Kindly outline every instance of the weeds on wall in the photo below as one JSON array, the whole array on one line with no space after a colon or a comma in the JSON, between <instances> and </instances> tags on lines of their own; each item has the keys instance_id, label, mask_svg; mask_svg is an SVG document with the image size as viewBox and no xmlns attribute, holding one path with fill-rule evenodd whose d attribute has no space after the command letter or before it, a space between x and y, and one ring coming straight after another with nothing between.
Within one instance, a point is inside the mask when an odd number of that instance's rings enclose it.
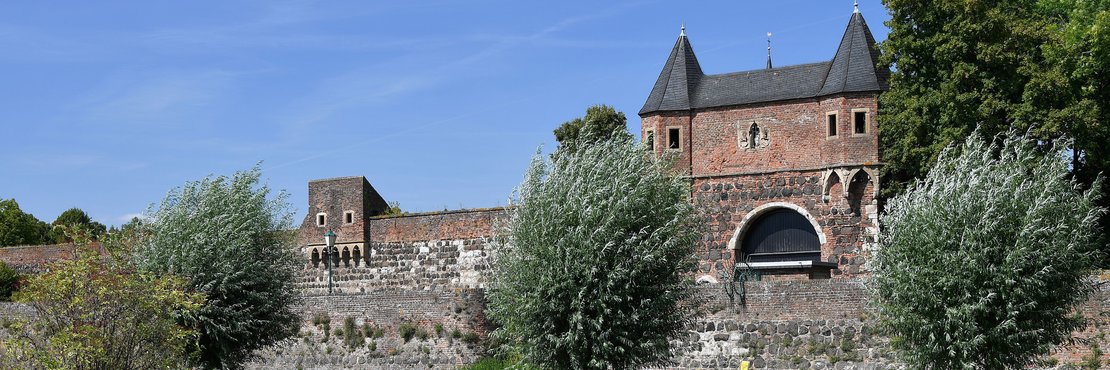
<instances>
[{"instance_id":1,"label":"weeds on wall","mask_svg":"<svg viewBox=\"0 0 1110 370\"><path fill-rule=\"evenodd\" d=\"M746 257L743 262L738 263L734 265L731 271L727 270L718 270L719 280L723 282L722 286L726 295L729 299L730 304L735 305L738 298L741 306L746 305L746 297L745 282L750 281L759 281L761 277L759 273L750 268L750 257Z\"/></svg>"}]
</instances>

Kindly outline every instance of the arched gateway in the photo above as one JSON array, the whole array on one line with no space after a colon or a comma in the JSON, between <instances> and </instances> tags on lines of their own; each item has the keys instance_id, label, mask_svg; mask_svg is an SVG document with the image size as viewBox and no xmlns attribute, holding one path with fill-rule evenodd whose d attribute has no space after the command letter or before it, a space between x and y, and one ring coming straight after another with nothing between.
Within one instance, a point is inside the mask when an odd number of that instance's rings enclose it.
<instances>
[{"instance_id":1,"label":"arched gateway","mask_svg":"<svg viewBox=\"0 0 1110 370\"><path fill-rule=\"evenodd\" d=\"M827 240L819 224L805 209L791 203L775 202L758 207L746 215L732 237L730 245L734 250L738 268L743 269L759 270L762 275L772 275L788 273L808 272L811 277L827 277L832 268L836 268L836 264L823 262L821 247Z\"/></svg>"}]
</instances>

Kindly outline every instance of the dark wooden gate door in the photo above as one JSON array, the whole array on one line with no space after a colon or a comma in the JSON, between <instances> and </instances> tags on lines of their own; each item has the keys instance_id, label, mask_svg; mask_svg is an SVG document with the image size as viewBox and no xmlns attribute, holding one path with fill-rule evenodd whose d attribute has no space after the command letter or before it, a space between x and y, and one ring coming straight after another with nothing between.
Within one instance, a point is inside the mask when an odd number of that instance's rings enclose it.
<instances>
[{"instance_id":1,"label":"dark wooden gate door","mask_svg":"<svg viewBox=\"0 0 1110 370\"><path fill-rule=\"evenodd\" d=\"M787 209L778 209L767 213L756 219L746 232L742 242L742 258L750 258L750 262L809 261L821 261L819 239L811 223L800 213Z\"/></svg>"}]
</instances>

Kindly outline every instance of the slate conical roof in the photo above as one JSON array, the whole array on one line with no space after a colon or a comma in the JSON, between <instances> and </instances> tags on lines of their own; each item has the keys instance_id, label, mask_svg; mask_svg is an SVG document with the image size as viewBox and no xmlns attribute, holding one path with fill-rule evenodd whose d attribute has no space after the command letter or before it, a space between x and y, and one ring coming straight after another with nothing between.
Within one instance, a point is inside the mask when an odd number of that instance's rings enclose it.
<instances>
[{"instance_id":1,"label":"slate conical roof","mask_svg":"<svg viewBox=\"0 0 1110 370\"><path fill-rule=\"evenodd\" d=\"M870 91L883 90L887 88L886 82L889 75L889 70L877 69L876 65L880 54L875 41L861 13L855 12L852 16L833 59L823 86L818 95L823 95L842 92Z\"/></svg>"},{"instance_id":2,"label":"slate conical roof","mask_svg":"<svg viewBox=\"0 0 1110 370\"><path fill-rule=\"evenodd\" d=\"M692 108L692 97L700 79L704 75L699 64L688 39L683 31L676 42L643 108L640 110L640 114L656 111L685 110Z\"/></svg>"},{"instance_id":3,"label":"slate conical roof","mask_svg":"<svg viewBox=\"0 0 1110 370\"><path fill-rule=\"evenodd\" d=\"M713 75L704 75L686 36L680 35L644 106L638 114L643 115L654 112L684 110L817 97L844 92L885 91L889 70L876 67L879 55L874 39L861 14L853 13L836 53L832 61Z\"/></svg>"}]
</instances>

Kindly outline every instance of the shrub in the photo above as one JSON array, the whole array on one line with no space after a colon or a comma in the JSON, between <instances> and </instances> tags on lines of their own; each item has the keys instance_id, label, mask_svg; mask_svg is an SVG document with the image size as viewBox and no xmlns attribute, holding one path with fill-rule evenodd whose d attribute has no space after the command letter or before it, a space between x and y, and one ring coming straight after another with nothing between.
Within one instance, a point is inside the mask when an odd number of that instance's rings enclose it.
<instances>
[{"instance_id":1,"label":"shrub","mask_svg":"<svg viewBox=\"0 0 1110 370\"><path fill-rule=\"evenodd\" d=\"M444 326L440 323L436 323L434 327L435 333L437 337L442 337L444 333Z\"/></svg>"},{"instance_id":2,"label":"shrub","mask_svg":"<svg viewBox=\"0 0 1110 370\"><path fill-rule=\"evenodd\" d=\"M872 281L880 309L880 319L907 363L918 368L975 368L986 369L1019 368L1032 363L1085 325L1081 317L1072 314L1077 304L1085 302L1093 286L1090 277L1098 257L1096 221L1104 211L1095 205L1096 191L1081 192L1068 176L1067 144L1046 150L1012 133L989 144L975 134L966 141L956 155L952 147L943 152L937 164L923 180L889 202L888 213L881 219L884 228L874 262L875 274Z\"/></svg>"},{"instance_id":3,"label":"shrub","mask_svg":"<svg viewBox=\"0 0 1110 370\"><path fill-rule=\"evenodd\" d=\"M398 334L406 343L412 339L416 334L418 329L415 323L406 321L400 324L398 328Z\"/></svg>"},{"instance_id":4,"label":"shrub","mask_svg":"<svg viewBox=\"0 0 1110 370\"><path fill-rule=\"evenodd\" d=\"M34 319L3 319L8 334L0 342L0 368L13 369L178 369L188 356L188 345L196 340L196 332L177 325L176 317L192 315L202 306L203 295L189 291L186 279L168 275L160 276L132 271L128 265L104 258L97 250L81 247L76 259L52 263L45 273L30 277L26 285L14 298L31 306L37 314Z\"/></svg>"},{"instance_id":5,"label":"shrub","mask_svg":"<svg viewBox=\"0 0 1110 370\"><path fill-rule=\"evenodd\" d=\"M17 289L20 278L19 274L2 261L0 261L0 301L10 301L12 294Z\"/></svg>"},{"instance_id":6,"label":"shrub","mask_svg":"<svg viewBox=\"0 0 1110 370\"><path fill-rule=\"evenodd\" d=\"M475 332L468 332L464 335L463 335L461 339L466 343L471 344L477 344L480 340L480 336Z\"/></svg>"}]
</instances>

